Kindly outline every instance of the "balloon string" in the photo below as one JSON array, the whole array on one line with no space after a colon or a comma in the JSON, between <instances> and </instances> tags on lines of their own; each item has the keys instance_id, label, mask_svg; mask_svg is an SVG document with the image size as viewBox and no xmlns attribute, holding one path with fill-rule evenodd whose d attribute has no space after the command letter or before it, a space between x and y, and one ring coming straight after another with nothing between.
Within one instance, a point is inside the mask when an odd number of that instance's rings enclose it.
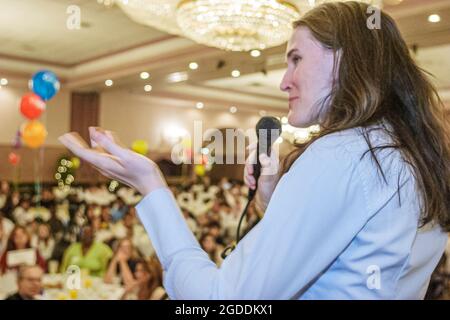
<instances>
[{"instance_id":1,"label":"balloon string","mask_svg":"<svg viewBox=\"0 0 450 320\"><path fill-rule=\"evenodd\" d=\"M38 167L38 152L37 150L33 150L33 159L34 177L34 186L36 198L38 201L39 203L40 199L39 186Z\"/></svg>"},{"instance_id":2,"label":"balloon string","mask_svg":"<svg viewBox=\"0 0 450 320\"><path fill-rule=\"evenodd\" d=\"M37 153L35 157L35 191L37 198L37 204L39 208L41 204L41 195L42 191L41 184L41 177L44 160L44 154L45 150L44 149L44 145L41 145L36 151L37 151ZM45 128L47 127L47 115L45 111L41 119Z\"/></svg>"},{"instance_id":3,"label":"balloon string","mask_svg":"<svg viewBox=\"0 0 450 320\"><path fill-rule=\"evenodd\" d=\"M15 192L17 192L19 191L18 186L19 182L20 170L20 165L16 165L14 166L13 183L13 188Z\"/></svg>"}]
</instances>

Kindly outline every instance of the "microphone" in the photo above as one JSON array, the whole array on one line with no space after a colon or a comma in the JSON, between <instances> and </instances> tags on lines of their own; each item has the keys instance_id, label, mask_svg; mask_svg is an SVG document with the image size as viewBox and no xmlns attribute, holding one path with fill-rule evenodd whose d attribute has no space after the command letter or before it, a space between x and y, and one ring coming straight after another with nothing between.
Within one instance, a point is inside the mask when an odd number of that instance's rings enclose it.
<instances>
[{"instance_id":1,"label":"microphone","mask_svg":"<svg viewBox=\"0 0 450 320\"><path fill-rule=\"evenodd\" d=\"M248 209L250 204L256 193L258 180L261 174L261 164L259 160L259 155L264 153L270 157L271 150L272 146L276 139L281 135L282 127L280 121L274 117L266 116L259 120L256 126L256 134L258 139L257 150L257 163L253 165L254 171L254 176L256 181L256 185L255 189L249 189L248 196L248 201L243 211L238 224L237 231L236 240L229 246L225 248L221 254L221 257L224 259L234 250L237 244L241 240L240 231L241 225L244 218L247 214Z\"/></svg>"},{"instance_id":2,"label":"microphone","mask_svg":"<svg viewBox=\"0 0 450 320\"><path fill-rule=\"evenodd\" d=\"M281 122L275 117L266 116L259 120L256 126L256 133L258 141L257 148L257 163L253 165L254 171L253 175L255 179L256 183L255 189L249 189L248 195L248 199L249 203L255 196L257 190L258 180L260 176L261 172L261 164L259 158L260 154L267 154L270 158L271 149L273 144L278 138L281 134L282 130Z\"/></svg>"}]
</instances>

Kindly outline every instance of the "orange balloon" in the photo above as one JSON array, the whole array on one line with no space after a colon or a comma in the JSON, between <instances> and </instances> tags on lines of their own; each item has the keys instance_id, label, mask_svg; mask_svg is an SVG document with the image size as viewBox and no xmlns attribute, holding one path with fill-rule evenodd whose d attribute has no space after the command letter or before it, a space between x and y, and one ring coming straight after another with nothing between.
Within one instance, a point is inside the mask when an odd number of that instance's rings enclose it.
<instances>
[{"instance_id":1,"label":"orange balloon","mask_svg":"<svg viewBox=\"0 0 450 320\"><path fill-rule=\"evenodd\" d=\"M30 121L25 123L22 129L22 139L25 145L31 148L37 148L41 146L45 141L47 135L47 131L45 127L41 122L37 121Z\"/></svg>"}]
</instances>

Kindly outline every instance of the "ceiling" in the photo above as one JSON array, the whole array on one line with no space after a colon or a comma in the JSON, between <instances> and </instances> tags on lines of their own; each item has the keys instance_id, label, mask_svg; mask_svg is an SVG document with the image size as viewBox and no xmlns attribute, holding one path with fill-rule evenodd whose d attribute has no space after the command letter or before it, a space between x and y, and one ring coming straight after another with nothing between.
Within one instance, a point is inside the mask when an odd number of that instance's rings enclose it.
<instances>
[{"instance_id":1,"label":"ceiling","mask_svg":"<svg viewBox=\"0 0 450 320\"><path fill-rule=\"evenodd\" d=\"M69 66L88 60L149 43L158 38L167 37L163 32L134 23L117 7L108 8L99 4L94 0L0 0L0 41L1 45L0 54ZM75 5L80 8L81 24L81 30L68 29L66 21L69 16L67 11L70 5Z\"/></svg>"},{"instance_id":2,"label":"ceiling","mask_svg":"<svg viewBox=\"0 0 450 320\"><path fill-rule=\"evenodd\" d=\"M238 104L244 108L258 107L267 110L282 110L286 108L285 95L278 88L284 69L284 45L264 50L259 58L253 58L247 53L228 52L196 44L188 39L168 34L133 22L117 7L108 8L92 0L0 0L0 42L0 76L8 76L12 85L22 85L37 69L50 68L61 77L63 86L71 90L124 90L132 94L182 101L184 106L188 102L204 101L220 108ZM436 75L435 82L443 97L450 101L450 0L404 0L398 5L384 7L396 20L408 44L416 49L416 59L422 67ZM66 26L68 5L77 5L80 9L82 25L81 30L69 30ZM169 83L167 79L168 73L186 71L190 79L179 83ZM440 23L432 24L426 20L430 13L438 13L442 19ZM152 76L147 80L139 79L140 71L148 71ZM231 78L230 71L238 68L242 75L238 78ZM193 60L199 64L199 70L189 70L188 65ZM106 88L104 84L105 79L114 79L114 87ZM152 84L153 90L147 94L143 89L145 84Z\"/></svg>"}]
</instances>

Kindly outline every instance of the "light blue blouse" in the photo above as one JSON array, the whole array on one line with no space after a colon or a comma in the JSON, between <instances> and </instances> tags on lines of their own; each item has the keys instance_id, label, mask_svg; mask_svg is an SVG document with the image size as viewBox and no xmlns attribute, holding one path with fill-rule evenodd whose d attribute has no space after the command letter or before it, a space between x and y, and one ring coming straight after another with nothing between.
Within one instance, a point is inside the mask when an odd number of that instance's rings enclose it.
<instances>
[{"instance_id":1,"label":"light blue blouse","mask_svg":"<svg viewBox=\"0 0 450 320\"><path fill-rule=\"evenodd\" d=\"M447 235L437 226L427 225L418 229L420 198L410 169L401 158L398 151L387 148L376 152L385 175L385 182L369 153L364 154L368 147L358 128L328 135L314 142L294 163L289 172L282 176L273 194L263 219L247 234L218 269L201 248L186 223L169 189L163 188L151 192L137 205L137 212L149 235L164 269L164 285L170 299L423 299L431 274L446 247ZM391 142L386 134L374 127L369 136L373 146L382 146Z\"/></svg>"}]
</instances>

